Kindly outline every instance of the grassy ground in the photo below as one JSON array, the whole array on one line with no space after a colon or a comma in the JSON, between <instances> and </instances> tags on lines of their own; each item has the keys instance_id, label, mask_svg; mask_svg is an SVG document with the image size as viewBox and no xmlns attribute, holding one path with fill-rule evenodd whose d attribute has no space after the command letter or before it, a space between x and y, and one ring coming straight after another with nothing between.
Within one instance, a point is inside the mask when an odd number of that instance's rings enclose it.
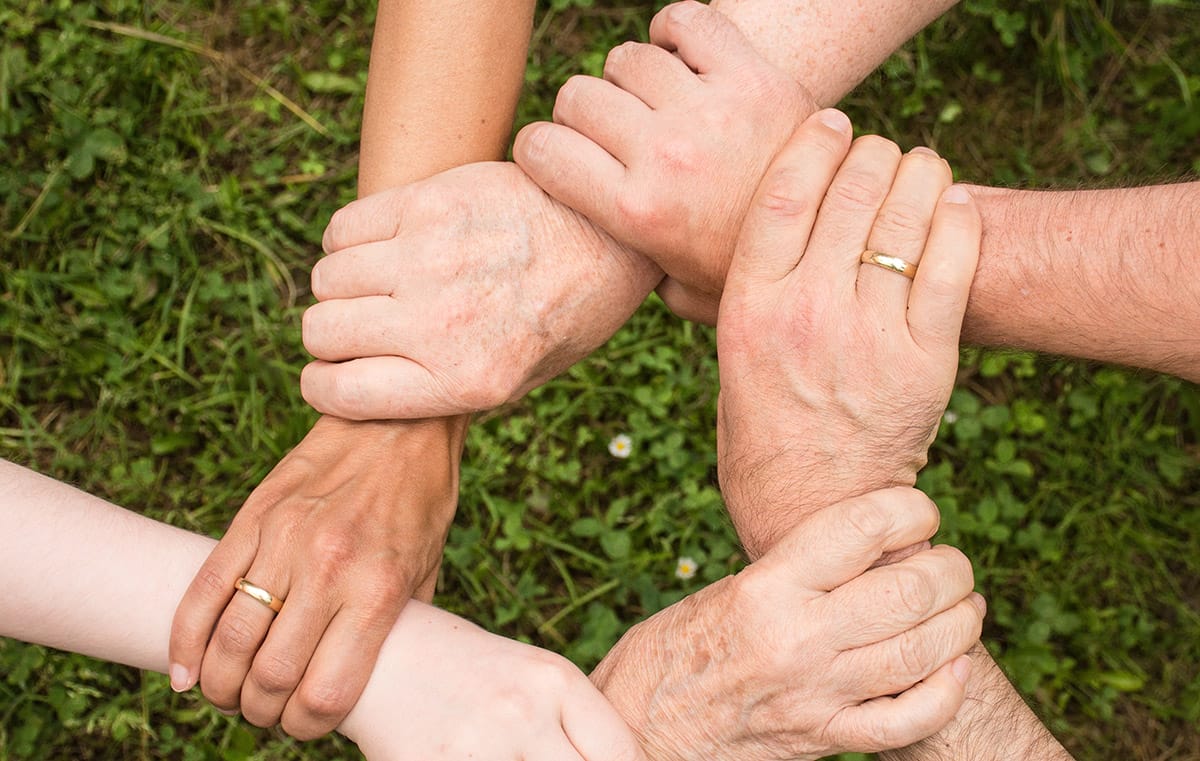
<instances>
[{"instance_id":1,"label":"grassy ground","mask_svg":"<svg viewBox=\"0 0 1200 761\"><path fill-rule=\"evenodd\" d=\"M363 0L259 3L12 0L0 9L0 292L0 454L177 525L217 535L255 483L311 424L295 383L303 358L298 320L323 224L351 196L371 8ZM1200 759L1200 393L1178 380L1023 355L968 352L951 409L921 483L944 508L944 537L968 551L992 608L986 640L1030 701L1081 759ZM448 548L439 601L490 628L565 652L586 668L636 619L739 567L741 560L713 482L716 372L711 332L682 324L652 302L610 344L559 380L474 428L467 448L460 514ZM1105 0L970 0L902 51L845 103L859 128L942 151L966 180L1033 186L1115 185L1181 178L1200 171L1200 9L1195 2L1116 3ZM163 678L0 640L0 759L320 759L356 756L336 738L306 747L221 717L194 695L174 696ZM645 32L652 4L543 1L520 119L544 118L558 84L575 70L597 71L609 46ZM618 432L633 437L633 456L614 460L605 445ZM699 575L684 583L673 576L680 555L700 561Z\"/></svg>"}]
</instances>

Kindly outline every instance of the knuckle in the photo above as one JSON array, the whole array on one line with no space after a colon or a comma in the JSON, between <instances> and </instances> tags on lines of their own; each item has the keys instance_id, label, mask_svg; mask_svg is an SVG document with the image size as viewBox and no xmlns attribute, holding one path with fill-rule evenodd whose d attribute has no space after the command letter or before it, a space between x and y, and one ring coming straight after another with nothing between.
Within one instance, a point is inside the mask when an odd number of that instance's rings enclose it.
<instances>
[{"instance_id":1,"label":"knuckle","mask_svg":"<svg viewBox=\"0 0 1200 761\"><path fill-rule=\"evenodd\" d=\"M552 117L555 122L560 122L563 118L567 118L576 110L586 79L586 75L572 75L560 88L556 97Z\"/></svg>"},{"instance_id":2,"label":"knuckle","mask_svg":"<svg viewBox=\"0 0 1200 761\"><path fill-rule=\"evenodd\" d=\"M887 190L888 181L870 172L859 169L848 169L839 174L829 191L830 197L839 207L853 211L873 211L877 209Z\"/></svg>"},{"instance_id":3,"label":"knuckle","mask_svg":"<svg viewBox=\"0 0 1200 761\"><path fill-rule=\"evenodd\" d=\"M319 529L310 540L309 549L316 566L315 573L317 577L326 581L339 575L356 559L358 544L353 532L349 529L341 526L332 526Z\"/></svg>"},{"instance_id":4,"label":"knuckle","mask_svg":"<svg viewBox=\"0 0 1200 761\"><path fill-rule=\"evenodd\" d=\"M899 637L896 643L896 659L906 682L913 684L925 677L929 670L929 662L926 644L917 633L910 630Z\"/></svg>"},{"instance_id":5,"label":"knuckle","mask_svg":"<svg viewBox=\"0 0 1200 761\"><path fill-rule=\"evenodd\" d=\"M226 598L232 595L234 580L228 575L206 564L198 572L193 582L198 593L206 598Z\"/></svg>"},{"instance_id":6,"label":"knuckle","mask_svg":"<svg viewBox=\"0 0 1200 761\"><path fill-rule=\"evenodd\" d=\"M220 652L229 655L243 657L254 652L257 648L260 640L260 628L247 618L239 613L228 611L222 619L214 635L214 641Z\"/></svg>"},{"instance_id":7,"label":"knuckle","mask_svg":"<svg viewBox=\"0 0 1200 761\"><path fill-rule=\"evenodd\" d=\"M636 232L654 229L664 222L666 216L659 204L650 195L634 192L617 193L615 202L616 212L624 225Z\"/></svg>"},{"instance_id":8,"label":"knuckle","mask_svg":"<svg viewBox=\"0 0 1200 761\"><path fill-rule=\"evenodd\" d=\"M897 200L885 204L875 220L875 232L887 235L900 236L911 238L915 232L923 238L927 231L933 209L924 210L919 208L911 202Z\"/></svg>"},{"instance_id":9,"label":"knuckle","mask_svg":"<svg viewBox=\"0 0 1200 761\"><path fill-rule=\"evenodd\" d=\"M293 692L303 676L303 666L291 655L272 654L256 659L248 677L260 691L269 696L287 696Z\"/></svg>"},{"instance_id":10,"label":"knuckle","mask_svg":"<svg viewBox=\"0 0 1200 761\"><path fill-rule=\"evenodd\" d=\"M887 536L892 526L892 520L889 512L884 505L874 499L854 501L847 509L845 519L848 526L863 539L870 541L876 541Z\"/></svg>"},{"instance_id":11,"label":"knuckle","mask_svg":"<svg viewBox=\"0 0 1200 761\"><path fill-rule=\"evenodd\" d=\"M606 56L603 73L605 79L610 79L614 76L618 76L621 70L636 54L639 43L631 41L626 41L612 48Z\"/></svg>"},{"instance_id":12,"label":"knuckle","mask_svg":"<svg viewBox=\"0 0 1200 761\"><path fill-rule=\"evenodd\" d=\"M758 205L774 216L786 219L806 218L814 212L817 202L800 191L804 186L804 175L802 171L789 168L773 172L764 181L758 195Z\"/></svg>"},{"instance_id":13,"label":"knuckle","mask_svg":"<svg viewBox=\"0 0 1200 761\"><path fill-rule=\"evenodd\" d=\"M305 683L300 686L294 696L300 710L307 718L316 724L330 729L353 708L356 697L345 683L326 680L322 680L310 685Z\"/></svg>"},{"instance_id":14,"label":"knuckle","mask_svg":"<svg viewBox=\"0 0 1200 761\"><path fill-rule=\"evenodd\" d=\"M898 612L908 621L923 621L930 613L936 596L928 574L919 568L913 566L896 565L889 592L900 609Z\"/></svg>"}]
</instances>

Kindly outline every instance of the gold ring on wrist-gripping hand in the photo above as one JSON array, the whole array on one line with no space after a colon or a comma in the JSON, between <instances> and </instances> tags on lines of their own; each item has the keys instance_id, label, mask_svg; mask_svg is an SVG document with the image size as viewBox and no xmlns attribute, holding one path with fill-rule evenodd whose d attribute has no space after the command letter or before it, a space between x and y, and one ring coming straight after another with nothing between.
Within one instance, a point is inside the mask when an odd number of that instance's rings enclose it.
<instances>
[{"instance_id":1,"label":"gold ring on wrist-gripping hand","mask_svg":"<svg viewBox=\"0 0 1200 761\"><path fill-rule=\"evenodd\" d=\"M254 584L243 577L240 577L235 584L235 588L239 591L244 593L277 613L281 610L284 601L280 598L276 597L265 589L259 586Z\"/></svg>"},{"instance_id":2,"label":"gold ring on wrist-gripping hand","mask_svg":"<svg viewBox=\"0 0 1200 761\"><path fill-rule=\"evenodd\" d=\"M877 251L865 250L859 260L865 264L871 264L901 275L911 280L915 277L917 265L902 258Z\"/></svg>"}]
</instances>

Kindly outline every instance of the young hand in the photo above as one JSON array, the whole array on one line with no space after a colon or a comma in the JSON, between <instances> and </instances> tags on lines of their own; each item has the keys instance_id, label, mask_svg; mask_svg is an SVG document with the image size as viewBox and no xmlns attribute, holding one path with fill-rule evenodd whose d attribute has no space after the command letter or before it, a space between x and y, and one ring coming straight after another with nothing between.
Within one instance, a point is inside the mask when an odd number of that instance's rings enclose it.
<instances>
[{"instance_id":1,"label":"young hand","mask_svg":"<svg viewBox=\"0 0 1200 761\"><path fill-rule=\"evenodd\" d=\"M405 604L416 594L430 599L441 552L457 502L458 466L466 421L436 420L417 424L381 422L355 423L324 417L256 488L191 583L176 612L170 640L171 678L175 689L188 689L198 681L206 697L221 710L238 712L258 727L282 723L285 732L299 739L311 739L332 730L358 700L381 645ZM241 576L284 602L278 613L234 587Z\"/></svg>"}]
</instances>

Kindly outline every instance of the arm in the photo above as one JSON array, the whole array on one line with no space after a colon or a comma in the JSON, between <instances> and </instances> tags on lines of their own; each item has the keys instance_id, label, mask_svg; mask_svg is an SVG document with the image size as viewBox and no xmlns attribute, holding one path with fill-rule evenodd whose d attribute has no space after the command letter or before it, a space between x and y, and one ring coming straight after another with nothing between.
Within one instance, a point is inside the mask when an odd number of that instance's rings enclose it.
<instances>
[{"instance_id":1,"label":"arm","mask_svg":"<svg viewBox=\"0 0 1200 761\"><path fill-rule=\"evenodd\" d=\"M1200 383L1200 341L1195 328L1200 322L1200 182L1137 188L1087 191L1026 191L973 187L984 219L983 250L963 330L966 340L980 345L1014 347L1148 368Z\"/></svg>"},{"instance_id":2,"label":"arm","mask_svg":"<svg viewBox=\"0 0 1200 761\"><path fill-rule=\"evenodd\" d=\"M390 629L361 698L339 727L372 761L395 760L459 761L466 758L550 758L568 761L636 761L641 755L635 739L583 674L562 657L494 635L445 612L414 601ZM167 643L173 607L215 543L210 539L138 515L12 464L0 460L0 576L6 592L0 596L0 634L159 672L167 669ZM464 716L474 731L463 732Z\"/></svg>"},{"instance_id":3,"label":"arm","mask_svg":"<svg viewBox=\"0 0 1200 761\"><path fill-rule=\"evenodd\" d=\"M319 411L356 419L413 418L494 407L516 398L576 362L607 339L663 279L662 265L672 274L659 291L677 311L686 310L672 294L679 290L707 292L712 280L672 270L656 246L619 244L602 231L615 232L602 215L575 203L554 203L522 171L478 164L356 202L335 215L325 236L326 257L314 273L314 292L320 302L305 314L305 344L318 360L307 367L301 381L305 398ZM897 0L853 3L854 14L840 15L846 5L835 0L763 2L717 0L756 47L778 53L775 75L795 92L800 88L790 77L805 71L803 84L821 99L838 97L922 25L953 4L951 0L933 0L915 5ZM570 145L546 146L537 172L529 153L537 130L526 129L513 149L519 162L544 189L569 184L575 159ZM689 192L673 194L670 199L689 198L697 187L725 190L743 185L740 168L733 175L673 176ZM612 115L613 133L649 136L640 126L620 118L622 110L604 107L592 113ZM672 219L668 213L625 205L641 227ZM481 352L499 344L510 348L503 367L480 360ZM759 92L768 115L778 116L780 87ZM801 116L812 110L811 97L792 95ZM679 240L693 240L686 225L673 224L669 233ZM723 218L721 235L736 236L737 221ZM604 188L608 183L594 176L586 187ZM761 135L741 133L754 146L762 143ZM526 287L496 289L496 283L524 283ZM772 120L749 117L745 122L769 125ZM428 321L428 314L449 315L446 321ZM778 129L780 144L794 124ZM747 201L758 179L754 176L744 194ZM487 277L460 277L486 268ZM821 60L821 66L807 70L809 60ZM720 198L707 208L729 206Z\"/></svg>"},{"instance_id":4,"label":"arm","mask_svg":"<svg viewBox=\"0 0 1200 761\"><path fill-rule=\"evenodd\" d=\"M180 605L171 639L172 686L186 690L199 681L206 696L222 709L240 709L249 721L264 727L278 723L297 738L311 738L329 731L348 712L364 685L379 647L402 608L414 594L430 600L443 545L457 500L458 462L468 420L463 417L411 423L356 423L325 416L252 494L223 540L203 566ZM424 177L455 164L502 157L522 79L533 3L385 0L379 6L364 119L359 189L363 194ZM277 619L233 590L233 582L243 575L288 603Z\"/></svg>"}]
</instances>

